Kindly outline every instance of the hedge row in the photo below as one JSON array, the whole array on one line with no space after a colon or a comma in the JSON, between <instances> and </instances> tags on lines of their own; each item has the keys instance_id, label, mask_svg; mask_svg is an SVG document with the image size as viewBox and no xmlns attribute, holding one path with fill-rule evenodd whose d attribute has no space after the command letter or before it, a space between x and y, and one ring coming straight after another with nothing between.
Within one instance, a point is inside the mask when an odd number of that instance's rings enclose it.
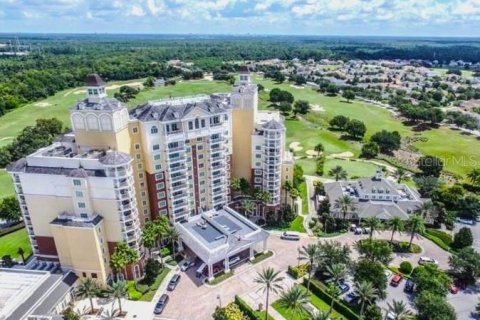
<instances>
[{"instance_id":1,"label":"hedge row","mask_svg":"<svg viewBox=\"0 0 480 320\"><path fill-rule=\"evenodd\" d=\"M289 274L296 279L300 278L306 275L308 271L308 265L306 264L302 264L298 266L291 266L289 265L287 270L288 274Z\"/></svg>"},{"instance_id":2,"label":"hedge row","mask_svg":"<svg viewBox=\"0 0 480 320\"><path fill-rule=\"evenodd\" d=\"M325 291L325 287L322 283L318 281L313 279L310 284L310 291L321 299L325 301L329 306L333 298ZM334 298L333 308L340 314L349 320L358 320L360 319L359 315L347 306L340 301ZM307 281L308 280L304 279L304 285L307 286Z\"/></svg>"},{"instance_id":3,"label":"hedge row","mask_svg":"<svg viewBox=\"0 0 480 320\"><path fill-rule=\"evenodd\" d=\"M4 228L3 227L0 231L0 237L3 236L7 235L21 229L25 227L25 226L24 222L20 222L20 223Z\"/></svg>"},{"instance_id":4,"label":"hedge row","mask_svg":"<svg viewBox=\"0 0 480 320\"><path fill-rule=\"evenodd\" d=\"M249 319L254 320L263 320L263 318L261 319L257 312L249 305L242 299L237 295L235 295L235 303L239 308ZM274 318L269 315L268 314L268 319L270 320L274 320Z\"/></svg>"},{"instance_id":5,"label":"hedge row","mask_svg":"<svg viewBox=\"0 0 480 320\"><path fill-rule=\"evenodd\" d=\"M452 242L453 244L453 239L451 235L443 231L435 229L427 228L426 230L426 234L427 233L438 238L444 242L447 246L451 246Z\"/></svg>"},{"instance_id":6,"label":"hedge row","mask_svg":"<svg viewBox=\"0 0 480 320\"><path fill-rule=\"evenodd\" d=\"M446 251L449 251L450 249L450 247L445 244L441 239L437 237L427 233L426 232L423 236L433 242L441 248Z\"/></svg>"}]
</instances>

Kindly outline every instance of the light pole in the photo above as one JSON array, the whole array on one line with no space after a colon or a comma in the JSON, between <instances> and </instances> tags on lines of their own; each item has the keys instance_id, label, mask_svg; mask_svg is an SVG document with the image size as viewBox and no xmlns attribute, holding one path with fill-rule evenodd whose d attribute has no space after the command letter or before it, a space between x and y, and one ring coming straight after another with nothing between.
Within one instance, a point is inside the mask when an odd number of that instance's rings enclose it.
<instances>
[{"instance_id":1,"label":"light pole","mask_svg":"<svg viewBox=\"0 0 480 320\"><path fill-rule=\"evenodd\" d=\"M217 297L216 297L219 302L219 307L222 308L222 304L221 297L218 293Z\"/></svg>"}]
</instances>

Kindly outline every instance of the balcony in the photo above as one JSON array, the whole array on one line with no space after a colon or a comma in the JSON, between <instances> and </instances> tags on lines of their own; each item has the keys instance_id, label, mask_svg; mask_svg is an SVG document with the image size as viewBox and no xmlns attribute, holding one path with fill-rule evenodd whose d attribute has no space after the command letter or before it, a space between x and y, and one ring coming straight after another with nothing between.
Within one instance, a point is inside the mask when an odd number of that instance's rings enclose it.
<instances>
[{"instance_id":1,"label":"balcony","mask_svg":"<svg viewBox=\"0 0 480 320\"><path fill-rule=\"evenodd\" d=\"M183 182L174 186L172 185L171 184L170 189L172 191L178 191L186 189L188 186L189 185L185 182Z\"/></svg>"},{"instance_id":2,"label":"balcony","mask_svg":"<svg viewBox=\"0 0 480 320\"><path fill-rule=\"evenodd\" d=\"M187 167L183 164L182 165L172 166L174 167L170 166L169 169L170 167L170 172L173 173L178 172L187 171Z\"/></svg>"},{"instance_id":3,"label":"balcony","mask_svg":"<svg viewBox=\"0 0 480 320\"><path fill-rule=\"evenodd\" d=\"M186 174L184 172L183 174L177 175L173 177L170 175L169 179L171 183L183 180L186 180L187 178Z\"/></svg>"}]
</instances>

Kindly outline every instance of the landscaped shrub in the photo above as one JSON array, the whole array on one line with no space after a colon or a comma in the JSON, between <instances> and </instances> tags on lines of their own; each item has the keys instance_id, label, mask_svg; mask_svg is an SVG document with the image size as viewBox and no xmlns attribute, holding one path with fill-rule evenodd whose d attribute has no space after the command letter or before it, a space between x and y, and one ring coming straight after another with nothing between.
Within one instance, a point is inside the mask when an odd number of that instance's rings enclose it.
<instances>
[{"instance_id":1,"label":"landscaped shrub","mask_svg":"<svg viewBox=\"0 0 480 320\"><path fill-rule=\"evenodd\" d=\"M260 317L259 313L255 310L242 299L237 295L235 297L235 303L244 314L251 320L264 320L264 316ZM274 320L274 318L269 315L268 316L268 320Z\"/></svg>"},{"instance_id":2,"label":"landscaped shrub","mask_svg":"<svg viewBox=\"0 0 480 320\"><path fill-rule=\"evenodd\" d=\"M405 274L409 275L412 272L413 268L412 264L408 261L402 261L400 265L400 271Z\"/></svg>"},{"instance_id":3,"label":"landscaped shrub","mask_svg":"<svg viewBox=\"0 0 480 320\"><path fill-rule=\"evenodd\" d=\"M452 244L453 240L451 235L443 231L429 228L425 231L429 234L434 236L438 238L442 241L448 246L449 246Z\"/></svg>"},{"instance_id":4,"label":"landscaped shrub","mask_svg":"<svg viewBox=\"0 0 480 320\"><path fill-rule=\"evenodd\" d=\"M298 266L288 266L288 271L287 271L290 275L296 279L297 279L306 275L308 271L308 265L306 264L301 264Z\"/></svg>"},{"instance_id":5,"label":"landscaped shrub","mask_svg":"<svg viewBox=\"0 0 480 320\"><path fill-rule=\"evenodd\" d=\"M455 234L454 239L452 246L457 249L461 249L472 245L473 243L473 236L470 228L464 227L463 227Z\"/></svg>"},{"instance_id":6,"label":"landscaped shrub","mask_svg":"<svg viewBox=\"0 0 480 320\"><path fill-rule=\"evenodd\" d=\"M127 282L128 292L128 296L129 300L137 301L138 300L142 297L142 293L138 291L137 291L135 283L136 282L131 280Z\"/></svg>"},{"instance_id":7,"label":"landscaped shrub","mask_svg":"<svg viewBox=\"0 0 480 320\"><path fill-rule=\"evenodd\" d=\"M348 320L360 320L359 315L340 301L335 298L333 305L334 309ZM321 287L326 287L322 283L316 280L311 280L310 287L310 291L324 301L325 301L329 306L333 298ZM307 281L308 280L304 279L304 285L307 286Z\"/></svg>"},{"instance_id":8,"label":"landscaped shrub","mask_svg":"<svg viewBox=\"0 0 480 320\"><path fill-rule=\"evenodd\" d=\"M222 308L217 307L214 314L213 315L213 319L216 320L244 320L245 316L243 312L242 312L237 304L232 302L233 303L229 303L226 307Z\"/></svg>"},{"instance_id":9,"label":"landscaped shrub","mask_svg":"<svg viewBox=\"0 0 480 320\"><path fill-rule=\"evenodd\" d=\"M163 247L160 251L160 255L163 257L170 255L171 251L169 247Z\"/></svg>"}]
</instances>

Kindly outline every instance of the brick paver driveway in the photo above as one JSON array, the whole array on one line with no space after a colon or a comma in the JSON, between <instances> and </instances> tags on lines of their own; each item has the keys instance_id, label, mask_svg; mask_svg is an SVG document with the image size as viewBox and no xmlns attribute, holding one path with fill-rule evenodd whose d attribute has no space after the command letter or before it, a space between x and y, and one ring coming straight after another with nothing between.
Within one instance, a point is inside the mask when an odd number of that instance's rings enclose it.
<instances>
[{"instance_id":1,"label":"brick paver driveway","mask_svg":"<svg viewBox=\"0 0 480 320\"><path fill-rule=\"evenodd\" d=\"M272 234L269 239L269 249L275 252L275 255L267 260L255 265L248 263L239 266L235 271L235 275L231 278L214 287L198 284L195 278L195 268L190 269L187 274L182 273L182 279L174 292L170 293L170 300L162 316L156 319L200 320L209 319L220 302L223 306L233 300L237 293L255 309L259 303L264 303L264 294L258 290L260 286L254 283L257 272L268 266L281 271L285 278L283 287L290 287L294 282L286 273L287 266L297 264L298 250L300 246L318 241L318 239L305 236L299 241L289 241L281 240L278 234ZM429 256L438 260L441 268L448 268L448 254L431 242L420 237L415 237L414 242L422 247L423 251L421 254L409 254L395 255L392 263L397 265L403 260L409 260L415 265L420 256ZM356 236L350 233L331 239L323 239L319 241L334 240L344 243L352 244L356 241L367 236ZM381 232L376 234L374 238L390 238L390 232ZM395 239L409 241L409 234L396 234ZM358 255L354 250L353 259ZM271 301L276 300L273 296Z\"/></svg>"}]
</instances>

